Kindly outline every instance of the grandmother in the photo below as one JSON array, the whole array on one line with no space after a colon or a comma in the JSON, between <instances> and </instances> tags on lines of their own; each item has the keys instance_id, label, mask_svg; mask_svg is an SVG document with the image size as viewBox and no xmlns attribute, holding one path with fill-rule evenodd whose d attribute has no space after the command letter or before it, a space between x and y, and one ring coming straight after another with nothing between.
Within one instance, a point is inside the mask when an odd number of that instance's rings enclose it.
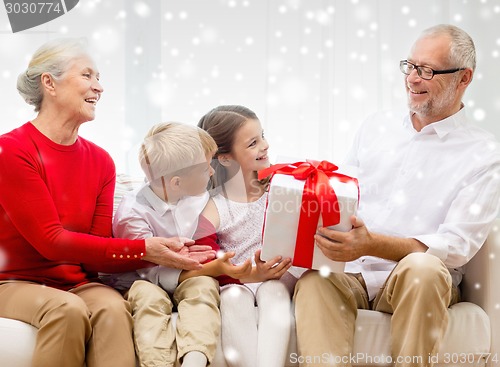
<instances>
[{"instance_id":1,"label":"grandmother","mask_svg":"<svg viewBox=\"0 0 500 367\"><path fill-rule=\"evenodd\" d=\"M115 181L115 166L109 154L101 148L78 135L79 126L94 119L96 106L103 92L99 79L99 71L81 40L65 39L47 42L35 52L27 69L18 77L18 90L27 103L35 106L36 118L0 137L0 255L5 260L0 263L0 317L18 319L39 328L32 365L36 367L82 367L85 361L87 367L112 366L135 367L134 346L132 336L132 321L128 304L116 290L99 283L96 271L121 272L143 267L151 263L190 270L201 268L200 262L215 257L209 247L195 246L187 239L154 237L138 240L112 238L111 224Z\"/></svg>"}]
</instances>

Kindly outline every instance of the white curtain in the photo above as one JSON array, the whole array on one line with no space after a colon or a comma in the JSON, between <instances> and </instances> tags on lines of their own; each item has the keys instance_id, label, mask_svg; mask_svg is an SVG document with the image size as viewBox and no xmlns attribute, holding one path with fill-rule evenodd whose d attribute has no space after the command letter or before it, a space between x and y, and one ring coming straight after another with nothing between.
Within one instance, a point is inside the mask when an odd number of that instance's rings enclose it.
<instances>
[{"instance_id":1,"label":"white curtain","mask_svg":"<svg viewBox=\"0 0 500 367\"><path fill-rule=\"evenodd\" d=\"M406 58L411 45L421 30L439 23L452 23L465 29L475 40L478 56L478 65L473 83L467 91L464 102L470 109L470 117L500 138L500 128L497 122L500 116L500 73L498 68L500 53L500 0L182 0L81 0L77 7L63 16L36 28L15 34L11 33L6 12L0 10L0 68L2 115L0 134L8 131L33 117L32 109L23 102L16 91L16 77L25 67L32 52L44 41L58 37L87 37L99 67L105 91L98 107L96 120L84 125L80 132L112 153L119 171L138 173L137 146L150 126L161 121L178 121L195 124L206 111L220 104L242 104L254 110L262 121L273 155L341 161L357 128L367 115L381 109L404 109L406 105L402 75L398 69L399 60Z\"/></svg>"}]
</instances>

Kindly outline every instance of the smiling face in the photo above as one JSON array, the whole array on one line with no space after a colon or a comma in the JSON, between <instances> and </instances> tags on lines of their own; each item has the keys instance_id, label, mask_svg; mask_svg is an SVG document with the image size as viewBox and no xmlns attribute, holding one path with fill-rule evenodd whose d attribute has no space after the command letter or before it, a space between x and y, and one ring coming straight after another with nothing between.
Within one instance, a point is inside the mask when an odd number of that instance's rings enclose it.
<instances>
[{"instance_id":1,"label":"smiling face","mask_svg":"<svg viewBox=\"0 0 500 367\"><path fill-rule=\"evenodd\" d=\"M409 75L405 76L405 85L407 94L408 106L416 119L423 125L438 121L450 116L455 113L460 109L462 96L465 90L466 85L461 85L461 79L465 71L460 71L450 74L440 74L436 75L430 80L425 80L419 77L417 71L413 70ZM407 60L419 66L426 66L436 70L448 69L461 67L461 65L450 65L449 57L450 47L450 38L444 35L436 35L422 38L417 41L413 47Z\"/></svg>"},{"instance_id":2,"label":"smiling face","mask_svg":"<svg viewBox=\"0 0 500 367\"><path fill-rule=\"evenodd\" d=\"M103 89L99 81L99 73L93 60L88 56L81 56L74 59L70 64L67 70L60 79L53 79L53 90L50 91L54 102L61 113L67 118L77 123L81 123L95 119L95 109L102 93Z\"/></svg>"},{"instance_id":3,"label":"smiling face","mask_svg":"<svg viewBox=\"0 0 500 367\"><path fill-rule=\"evenodd\" d=\"M229 157L237 162L241 168L243 172L258 171L263 169L269 167L270 163L267 154L269 145L264 136L264 132L258 119L247 119L235 134L234 140Z\"/></svg>"}]
</instances>

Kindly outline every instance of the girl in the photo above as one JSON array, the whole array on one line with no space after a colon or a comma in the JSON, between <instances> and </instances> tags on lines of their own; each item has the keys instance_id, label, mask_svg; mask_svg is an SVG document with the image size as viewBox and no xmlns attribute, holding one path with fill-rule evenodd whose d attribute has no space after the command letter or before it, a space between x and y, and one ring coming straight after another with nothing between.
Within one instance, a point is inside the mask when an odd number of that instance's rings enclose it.
<instances>
[{"instance_id":1,"label":"girl","mask_svg":"<svg viewBox=\"0 0 500 367\"><path fill-rule=\"evenodd\" d=\"M267 154L269 146L265 139L260 122L255 113L243 106L219 106L202 117L198 126L207 131L216 141L218 149L212 162L215 172L212 178L212 197L202 214L214 225L222 250L236 252L232 263L239 264L253 260L254 264L250 275L246 278L221 283L222 346L227 363L230 367L278 367L284 365L289 341L291 320L290 297L296 279L287 272L291 265L291 259L282 259L278 257L266 262L260 260L261 238L267 195L268 180L258 181L256 172L270 166ZM256 303L258 307L258 317L255 312Z\"/></svg>"}]
</instances>

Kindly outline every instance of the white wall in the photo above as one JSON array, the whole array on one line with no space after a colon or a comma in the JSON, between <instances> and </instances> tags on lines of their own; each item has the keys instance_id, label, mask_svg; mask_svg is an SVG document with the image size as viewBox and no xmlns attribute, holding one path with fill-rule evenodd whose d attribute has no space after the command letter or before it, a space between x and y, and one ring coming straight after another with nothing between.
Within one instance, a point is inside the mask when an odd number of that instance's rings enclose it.
<instances>
[{"instance_id":1,"label":"white wall","mask_svg":"<svg viewBox=\"0 0 500 367\"><path fill-rule=\"evenodd\" d=\"M500 0L185 0L181 1L165 0L81 0L78 6L67 14L44 25L15 34L11 33L6 13L0 4L0 101L1 113L0 133L6 132L33 117L32 109L23 102L16 90L16 77L25 67L33 51L46 40L62 36L87 37L94 50L105 92L99 103L96 120L82 127L81 134L107 149L115 160L119 171L137 172L136 153L138 144L149 127L157 122L172 120L195 124L204 113L219 104L243 104L256 111L263 124L274 155L340 160L350 143L357 127L365 116L379 109L405 108L403 79L398 67L399 60L406 58L410 46L421 30L438 23L452 23L467 30L477 43L478 63L475 78L464 100L477 124L491 131L500 139L500 128L497 122L500 115Z\"/></svg>"}]
</instances>

